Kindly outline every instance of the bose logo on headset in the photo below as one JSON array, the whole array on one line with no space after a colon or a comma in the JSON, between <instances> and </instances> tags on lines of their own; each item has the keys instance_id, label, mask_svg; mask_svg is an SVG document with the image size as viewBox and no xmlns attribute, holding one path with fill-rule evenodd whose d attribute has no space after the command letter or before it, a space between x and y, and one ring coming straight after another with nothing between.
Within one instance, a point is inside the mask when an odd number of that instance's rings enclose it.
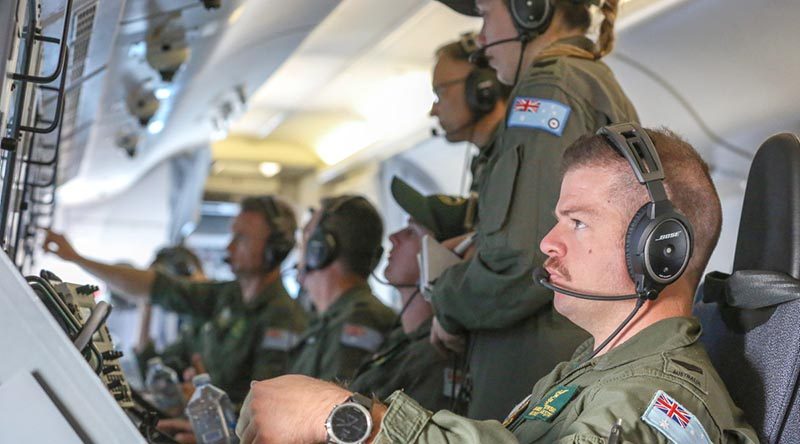
<instances>
[{"instance_id":1,"label":"bose logo on headset","mask_svg":"<svg viewBox=\"0 0 800 444\"><path fill-rule=\"evenodd\" d=\"M656 239L655 238L655 242L656 242L662 241L668 239L676 238L680 235L680 231L676 232L662 235Z\"/></svg>"}]
</instances>

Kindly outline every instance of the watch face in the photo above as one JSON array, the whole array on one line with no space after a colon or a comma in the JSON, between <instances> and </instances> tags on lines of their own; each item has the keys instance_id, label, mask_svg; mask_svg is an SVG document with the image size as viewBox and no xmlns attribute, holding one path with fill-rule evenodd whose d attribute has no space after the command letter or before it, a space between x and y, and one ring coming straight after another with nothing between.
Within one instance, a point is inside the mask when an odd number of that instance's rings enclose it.
<instances>
[{"instance_id":1,"label":"watch face","mask_svg":"<svg viewBox=\"0 0 800 444\"><path fill-rule=\"evenodd\" d=\"M363 407L353 404L345 404L338 407L329 420L332 433L337 440L343 443L358 443L366 439L369 431L369 420Z\"/></svg>"}]
</instances>

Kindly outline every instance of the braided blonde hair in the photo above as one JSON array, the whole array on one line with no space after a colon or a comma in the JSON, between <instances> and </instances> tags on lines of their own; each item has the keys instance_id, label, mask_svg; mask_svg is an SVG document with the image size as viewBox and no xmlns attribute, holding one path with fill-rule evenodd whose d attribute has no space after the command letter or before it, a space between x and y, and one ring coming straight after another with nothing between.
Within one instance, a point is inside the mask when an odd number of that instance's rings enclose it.
<instances>
[{"instance_id":1,"label":"braided blonde hair","mask_svg":"<svg viewBox=\"0 0 800 444\"><path fill-rule=\"evenodd\" d=\"M597 43L598 49L596 53L598 59L610 53L613 49L615 40L614 30L614 26L617 16L619 0L604 0L601 4L600 8L603 15L604 19L600 27L600 31Z\"/></svg>"}]
</instances>

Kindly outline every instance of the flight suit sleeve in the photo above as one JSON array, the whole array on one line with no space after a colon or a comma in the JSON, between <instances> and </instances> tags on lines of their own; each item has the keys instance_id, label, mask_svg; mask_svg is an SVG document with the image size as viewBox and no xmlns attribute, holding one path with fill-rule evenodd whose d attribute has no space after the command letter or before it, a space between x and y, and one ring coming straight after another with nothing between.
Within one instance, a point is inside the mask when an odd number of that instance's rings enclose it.
<instances>
[{"instance_id":1,"label":"flight suit sleeve","mask_svg":"<svg viewBox=\"0 0 800 444\"><path fill-rule=\"evenodd\" d=\"M477 252L471 259L447 269L433 286L432 299L439 322L449 333L461 333L465 330L496 329L504 328L528 317L552 300L552 292L534 284L531 276L534 268L541 265L545 257L539 250L540 241L555 223L553 214L558 197L561 180L561 159L566 148L579 137L594 130L594 118L585 103L567 93L556 83L535 82L533 86L522 88L516 97L524 96L545 103L562 113L563 132L559 134L543 129L511 125L498 140L497 157L486 178L480 196Z\"/></svg>"},{"instance_id":2,"label":"flight suit sleeve","mask_svg":"<svg viewBox=\"0 0 800 444\"><path fill-rule=\"evenodd\" d=\"M382 421L380 431L374 440L374 444L405 444L409 443L424 444L478 444L482 443L505 444L518 444L517 439L497 421L476 421L465 418L448 411L440 411L435 414L423 408L408 396L399 391L388 398L389 407Z\"/></svg>"},{"instance_id":3,"label":"flight suit sleeve","mask_svg":"<svg viewBox=\"0 0 800 444\"><path fill-rule=\"evenodd\" d=\"M172 311L183 314L187 314L200 319L209 319L213 317L215 308L222 289L225 284L215 283L193 282L187 279L173 277L157 270L155 279L150 292L152 302Z\"/></svg>"},{"instance_id":4,"label":"flight suit sleeve","mask_svg":"<svg viewBox=\"0 0 800 444\"><path fill-rule=\"evenodd\" d=\"M256 349L254 362L250 380L264 380L288 373L290 358L290 352L298 343L301 335L307 326L307 316L300 310L294 310L286 306L280 306L271 310L265 322L266 326L262 336L256 340Z\"/></svg>"},{"instance_id":5,"label":"flight suit sleeve","mask_svg":"<svg viewBox=\"0 0 800 444\"><path fill-rule=\"evenodd\" d=\"M707 408L707 402L699 398L687 387L679 383L656 377L639 376L622 378L601 387L588 396L579 412L563 419L567 424L555 442L562 444L573 443L604 443L616 419L622 419L621 443L639 443L643 442L664 444L715 443L730 443L753 444L758 442L751 429L744 423L734 427L723 427ZM675 418L679 415L668 416L654 408L660 390L666 395L666 408L672 407L676 401L680 407L673 407L684 421L681 425ZM552 442L551 436L545 435L544 439L531 442ZM525 435L521 434L519 439L525 443ZM646 416L655 420L645 421ZM668 438L667 434L674 434Z\"/></svg>"}]
</instances>

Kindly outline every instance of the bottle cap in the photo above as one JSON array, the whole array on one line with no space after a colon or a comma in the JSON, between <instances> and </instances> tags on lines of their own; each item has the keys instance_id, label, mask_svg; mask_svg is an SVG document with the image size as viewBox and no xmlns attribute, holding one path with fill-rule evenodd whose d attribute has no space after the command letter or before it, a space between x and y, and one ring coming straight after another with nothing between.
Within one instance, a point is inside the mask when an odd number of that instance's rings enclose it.
<instances>
[{"instance_id":1,"label":"bottle cap","mask_svg":"<svg viewBox=\"0 0 800 444\"><path fill-rule=\"evenodd\" d=\"M210 384L211 380L209 374L205 373L204 373L197 375L192 378L192 383L195 387L199 387L205 385Z\"/></svg>"}]
</instances>

